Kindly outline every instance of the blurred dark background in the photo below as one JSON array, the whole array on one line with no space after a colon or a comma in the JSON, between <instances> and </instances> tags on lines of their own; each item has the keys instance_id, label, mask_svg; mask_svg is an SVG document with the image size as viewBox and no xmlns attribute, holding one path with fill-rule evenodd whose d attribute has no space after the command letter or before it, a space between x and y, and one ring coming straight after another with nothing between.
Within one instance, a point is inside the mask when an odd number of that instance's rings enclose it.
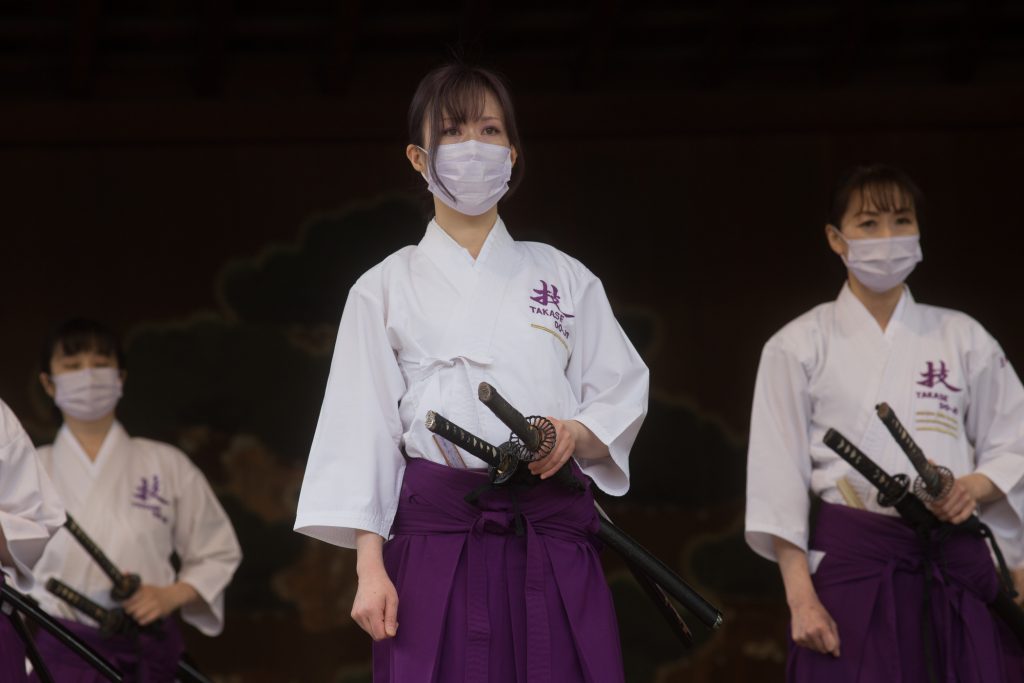
<instances>
[{"instance_id":1,"label":"blurred dark background","mask_svg":"<svg viewBox=\"0 0 1024 683\"><path fill-rule=\"evenodd\" d=\"M742 543L745 440L753 381L761 345L783 323L839 292L844 270L826 246L823 228L830 190L839 172L855 162L897 163L918 180L929 200L923 239L925 260L909 280L917 300L968 311L1001 341L1011 361L1024 362L1024 329L1020 322L1021 167L1024 163L1024 6L1009 2L661 2L647 1L463 3L194 0L7 1L0 5L0 344L0 393L41 443L58 427L37 385L37 349L50 326L69 315L89 315L110 322L128 340L129 380L120 414L130 433L175 442L204 469L236 525L247 556L230 591L226 633L214 640L189 631L190 652L218 683L369 681L369 642L347 618L354 584L354 555L291 533L295 502L346 290L358 275L395 248L418 241L429 216L424 184L404 159L406 105L420 76L453 54L495 67L509 78L517 101L528 169L524 185L501 209L514 237L547 241L578 257L603 279L618 316L652 369L652 409L633 455L634 489L608 506L621 523L726 609L727 626L710 636L697 624L698 647L681 652L615 559L605 558L619 611L630 682L780 680L787 615L775 566L754 557Z\"/></svg>"}]
</instances>

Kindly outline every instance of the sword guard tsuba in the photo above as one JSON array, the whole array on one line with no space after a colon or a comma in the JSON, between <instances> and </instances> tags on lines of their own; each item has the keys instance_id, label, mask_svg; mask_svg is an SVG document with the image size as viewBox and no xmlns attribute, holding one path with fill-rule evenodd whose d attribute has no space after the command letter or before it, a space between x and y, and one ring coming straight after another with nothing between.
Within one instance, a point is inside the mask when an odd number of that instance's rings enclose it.
<instances>
[{"instance_id":1,"label":"sword guard tsuba","mask_svg":"<svg viewBox=\"0 0 1024 683\"><path fill-rule=\"evenodd\" d=\"M519 459L528 462L540 459L548 455L553 449L556 443L556 431L552 422L545 417L533 415L526 418L532 430L540 436L539 444L535 450L530 450L524 442L514 433L510 438L510 442L518 448Z\"/></svg>"},{"instance_id":2,"label":"sword guard tsuba","mask_svg":"<svg viewBox=\"0 0 1024 683\"><path fill-rule=\"evenodd\" d=\"M899 486L890 491L879 491L877 498L878 504L883 507L892 507L899 503L906 495L910 488L910 481L908 476L904 474L895 474L892 478Z\"/></svg>"},{"instance_id":3,"label":"sword guard tsuba","mask_svg":"<svg viewBox=\"0 0 1024 683\"><path fill-rule=\"evenodd\" d=\"M915 479L913 487L914 493L926 503L932 503L947 496L950 492L954 484L955 478L951 470L947 467L935 465L934 467L938 472L942 486L941 489L937 495L930 493L923 478L919 476Z\"/></svg>"},{"instance_id":4,"label":"sword guard tsuba","mask_svg":"<svg viewBox=\"0 0 1024 683\"><path fill-rule=\"evenodd\" d=\"M520 446L516 445L511 442L506 442L498 447L499 459L499 464L489 468L489 474L492 484L497 485L502 485L508 483L515 474L521 459L519 456Z\"/></svg>"}]
</instances>

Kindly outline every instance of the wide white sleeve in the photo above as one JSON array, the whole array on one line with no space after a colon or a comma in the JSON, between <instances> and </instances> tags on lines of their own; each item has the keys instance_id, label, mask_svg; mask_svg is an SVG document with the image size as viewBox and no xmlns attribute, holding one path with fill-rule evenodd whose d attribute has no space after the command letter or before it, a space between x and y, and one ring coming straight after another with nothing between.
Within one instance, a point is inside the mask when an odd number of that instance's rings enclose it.
<instances>
[{"instance_id":1,"label":"wide white sleeve","mask_svg":"<svg viewBox=\"0 0 1024 683\"><path fill-rule=\"evenodd\" d=\"M807 376L799 358L770 341L762 353L755 386L748 451L745 537L748 544L755 552L770 560L776 560L772 537L776 536L790 542L806 551L808 546L811 466L809 438L810 404Z\"/></svg>"},{"instance_id":2,"label":"wide white sleeve","mask_svg":"<svg viewBox=\"0 0 1024 683\"><path fill-rule=\"evenodd\" d=\"M0 401L0 558L4 574L13 581L19 590L26 591L32 588L32 570L50 538L64 524L65 516L63 505L50 480L38 459L31 441L7 405Z\"/></svg>"},{"instance_id":3,"label":"wide white sleeve","mask_svg":"<svg viewBox=\"0 0 1024 683\"><path fill-rule=\"evenodd\" d=\"M350 292L344 308L325 394L300 493L295 528L299 532L341 547L354 547L356 530L367 530L387 538L396 512L404 466L400 445L403 430L398 405L405 389L405 382L387 334L383 304L369 287L360 287L358 283Z\"/></svg>"},{"instance_id":4,"label":"wide white sleeve","mask_svg":"<svg viewBox=\"0 0 1024 683\"><path fill-rule=\"evenodd\" d=\"M988 336L986 344L979 344L980 349L968 353L968 382L970 401L965 421L967 439L975 446L976 472L986 475L1005 496L1001 500L983 506L982 517L1001 537L1014 537L1024 522L1024 387L997 343Z\"/></svg>"},{"instance_id":5,"label":"wide white sleeve","mask_svg":"<svg viewBox=\"0 0 1024 683\"><path fill-rule=\"evenodd\" d=\"M230 521L202 473L180 453L180 480L174 532L174 549L181 563L177 579L194 587L201 599L185 605L181 611L182 618L207 636L216 636L222 631L224 623L224 593L242 559L241 549Z\"/></svg>"},{"instance_id":6,"label":"wide white sleeve","mask_svg":"<svg viewBox=\"0 0 1024 683\"><path fill-rule=\"evenodd\" d=\"M629 488L629 454L647 412L649 387L649 370L617 322L600 280L588 273L589 277L579 297L574 297L577 319L575 328L577 337L567 369L567 373L580 404L579 413L572 418L586 426L609 449L610 457L597 460L577 460L602 491L612 495L623 495Z\"/></svg>"}]
</instances>

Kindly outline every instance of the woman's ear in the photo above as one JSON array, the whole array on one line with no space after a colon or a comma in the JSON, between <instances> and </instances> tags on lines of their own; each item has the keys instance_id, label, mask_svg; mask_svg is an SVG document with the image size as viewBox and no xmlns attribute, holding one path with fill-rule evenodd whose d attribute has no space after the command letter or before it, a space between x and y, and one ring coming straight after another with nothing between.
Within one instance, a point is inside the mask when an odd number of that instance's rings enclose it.
<instances>
[{"instance_id":1,"label":"woman's ear","mask_svg":"<svg viewBox=\"0 0 1024 683\"><path fill-rule=\"evenodd\" d=\"M413 168L420 173L425 173L427 162L427 154L418 146L413 144L409 144L406 149L406 156Z\"/></svg>"},{"instance_id":2,"label":"woman's ear","mask_svg":"<svg viewBox=\"0 0 1024 683\"><path fill-rule=\"evenodd\" d=\"M830 247L833 252L842 257L846 257L848 246L845 241L841 236L838 229L830 223L825 226L826 236Z\"/></svg>"},{"instance_id":3,"label":"woman's ear","mask_svg":"<svg viewBox=\"0 0 1024 683\"><path fill-rule=\"evenodd\" d=\"M42 371L39 376L39 380L45 392L51 399L55 399L55 386L49 374Z\"/></svg>"},{"instance_id":4,"label":"woman's ear","mask_svg":"<svg viewBox=\"0 0 1024 683\"><path fill-rule=\"evenodd\" d=\"M513 167L516 162L518 154L515 146L510 144L510 153L511 163Z\"/></svg>"}]
</instances>

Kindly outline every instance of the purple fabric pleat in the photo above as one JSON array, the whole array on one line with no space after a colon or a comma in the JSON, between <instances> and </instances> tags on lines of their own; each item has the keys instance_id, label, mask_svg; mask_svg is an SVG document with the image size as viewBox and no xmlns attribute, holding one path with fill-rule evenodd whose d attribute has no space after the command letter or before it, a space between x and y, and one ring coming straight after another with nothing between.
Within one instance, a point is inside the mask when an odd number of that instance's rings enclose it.
<instances>
[{"instance_id":1,"label":"purple fabric pleat","mask_svg":"<svg viewBox=\"0 0 1024 683\"><path fill-rule=\"evenodd\" d=\"M23 683L27 680L25 658L25 649L22 642L6 614L0 613L0 682Z\"/></svg>"},{"instance_id":2,"label":"purple fabric pleat","mask_svg":"<svg viewBox=\"0 0 1024 683\"><path fill-rule=\"evenodd\" d=\"M835 658L791 644L786 679L792 683L827 681L839 683L923 683L929 680L925 654L927 641L937 680L946 683L1007 683L1018 680L1005 670L1011 661L1003 645L1004 627L986 608L999 589L998 577L984 540L959 533L942 538L935 534L926 545L902 519L823 502L810 548L826 553L812 579L819 597L839 629L841 657ZM929 639L924 639L925 567L930 580Z\"/></svg>"},{"instance_id":3,"label":"purple fabric pleat","mask_svg":"<svg viewBox=\"0 0 1024 683\"><path fill-rule=\"evenodd\" d=\"M177 664L184 651L184 644L180 628L174 619L165 619L162 623L162 632L160 636L145 634L133 639L123 636L103 637L95 627L64 619L57 619L65 627L104 657L113 667L122 673L124 683L173 683L176 679ZM56 683L106 683L106 679L87 663L45 631L40 631L35 638L42 659ZM30 681L37 683L39 679L33 675Z\"/></svg>"},{"instance_id":4,"label":"purple fabric pleat","mask_svg":"<svg viewBox=\"0 0 1024 683\"><path fill-rule=\"evenodd\" d=\"M488 481L481 471L457 470L416 458L407 465L391 540L384 545L385 566L399 593L398 636L374 644L374 683L466 682L525 683L622 682L624 678L618 630L610 592L602 572L595 537L599 524L591 492L574 492L550 480L530 489L486 490L473 505L463 499ZM516 514L520 515L523 535L516 535Z\"/></svg>"}]
</instances>

